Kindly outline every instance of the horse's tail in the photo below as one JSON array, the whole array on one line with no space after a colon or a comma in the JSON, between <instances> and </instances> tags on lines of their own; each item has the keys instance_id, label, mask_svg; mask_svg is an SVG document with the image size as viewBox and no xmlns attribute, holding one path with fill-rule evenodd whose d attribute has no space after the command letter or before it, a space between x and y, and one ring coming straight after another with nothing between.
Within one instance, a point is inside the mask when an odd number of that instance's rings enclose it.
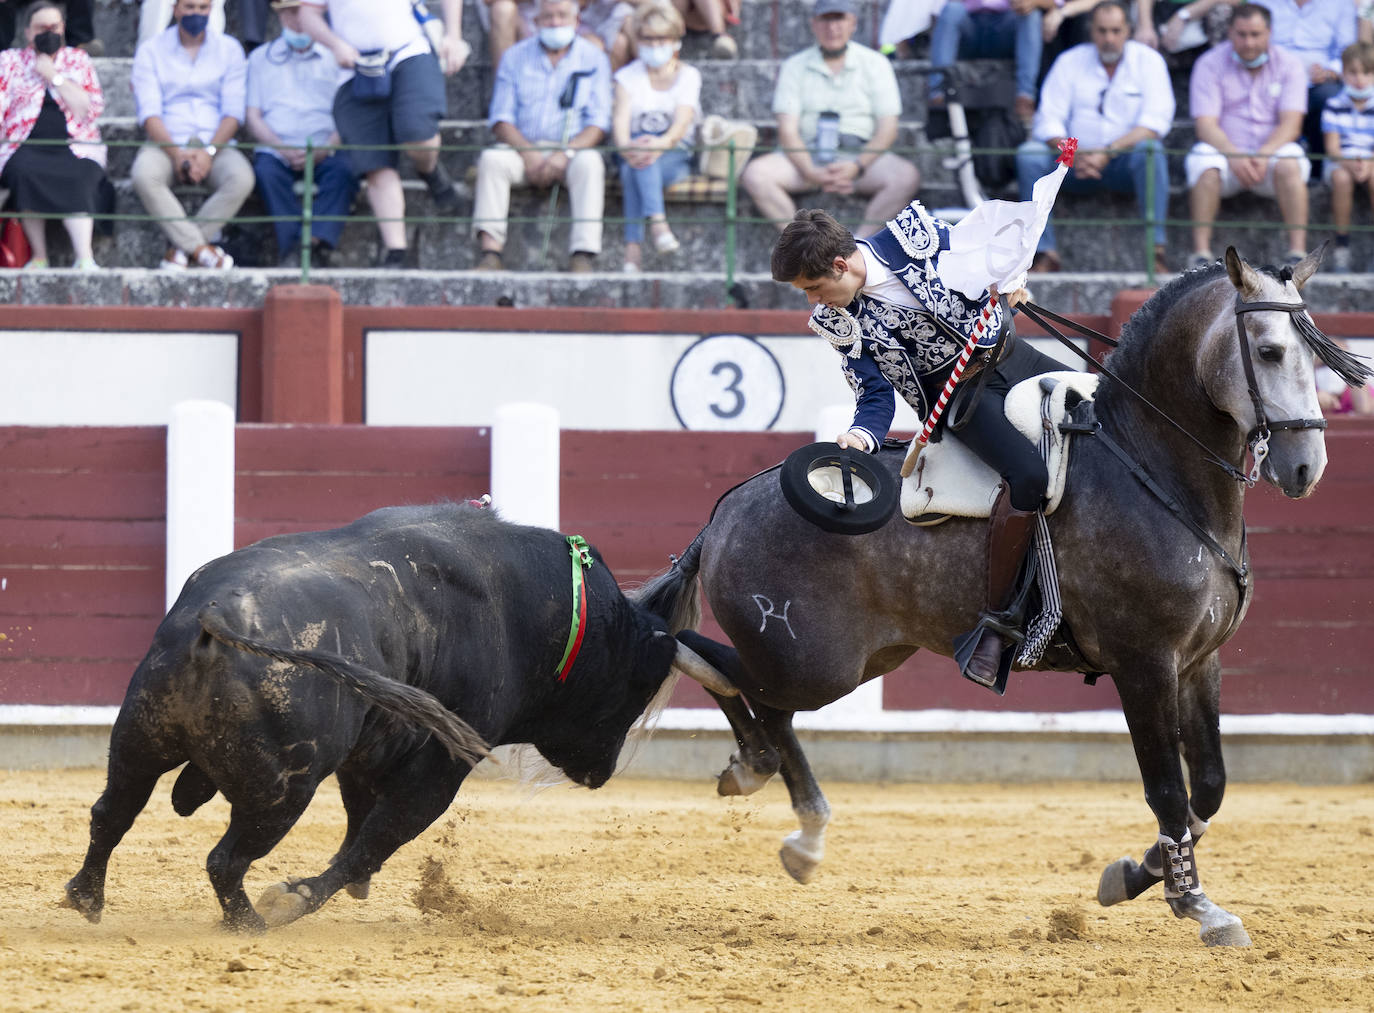
<instances>
[{"instance_id":1,"label":"horse's tail","mask_svg":"<svg viewBox=\"0 0 1374 1013\"><path fill-rule=\"evenodd\" d=\"M698 588L698 576L701 548L707 528L703 528L693 541L665 572L653 578L639 588L626 594L632 601L663 619L674 635L685 629L696 629L701 620L701 609Z\"/></svg>"},{"instance_id":2,"label":"horse's tail","mask_svg":"<svg viewBox=\"0 0 1374 1013\"><path fill-rule=\"evenodd\" d=\"M210 602L197 616L204 631L217 641L244 652L291 664L308 666L340 682L370 703L398 717L411 726L430 730L452 757L474 765L489 753L489 747L477 732L426 690L393 679L341 657L326 652L284 649L247 636L231 629L218 602Z\"/></svg>"}]
</instances>

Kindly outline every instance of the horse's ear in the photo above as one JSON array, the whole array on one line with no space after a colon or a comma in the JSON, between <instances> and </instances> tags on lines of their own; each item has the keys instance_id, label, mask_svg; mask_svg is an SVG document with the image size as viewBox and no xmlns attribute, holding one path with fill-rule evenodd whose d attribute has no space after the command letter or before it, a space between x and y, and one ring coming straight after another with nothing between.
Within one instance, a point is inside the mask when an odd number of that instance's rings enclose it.
<instances>
[{"instance_id":1,"label":"horse's ear","mask_svg":"<svg viewBox=\"0 0 1374 1013\"><path fill-rule=\"evenodd\" d=\"M1301 291L1306 282L1318 269L1323 261L1326 250L1330 242L1330 239L1324 241L1293 268L1292 280L1296 288Z\"/></svg>"},{"instance_id":2,"label":"horse's ear","mask_svg":"<svg viewBox=\"0 0 1374 1013\"><path fill-rule=\"evenodd\" d=\"M1242 293L1258 291L1260 285L1260 281L1257 273L1242 259L1233 246L1228 246L1225 252L1224 260L1228 275L1234 287Z\"/></svg>"}]
</instances>

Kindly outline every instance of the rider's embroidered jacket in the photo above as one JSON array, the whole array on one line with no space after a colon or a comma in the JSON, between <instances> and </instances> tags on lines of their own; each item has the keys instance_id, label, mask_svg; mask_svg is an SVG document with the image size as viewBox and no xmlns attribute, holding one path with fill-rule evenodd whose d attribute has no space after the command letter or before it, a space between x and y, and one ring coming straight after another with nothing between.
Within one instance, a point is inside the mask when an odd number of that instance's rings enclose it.
<instances>
[{"instance_id":1,"label":"rider's embroidered jacket","mask_svg":"<svg viewBox=\"0 0 1374 1013\"><path fill-rule=\"evenodd\" d=\"M949 248L947 224L932 218L918 201L914 201L879 232L858 242L868 253L894 273L918 302L920 309L883 300L862 290L844 310L818 304L812 312L809 326L841 352L845 376L855 394L856 408L851 427L870 439L870 450L877 450L889 430L895 412L894 391L904 399L922 420L928 415L954 365L983 305L945 287L935 270L940 251ZM979 347L994 346L1002 318L999 306Z\"/></svg>"}]
</instances>

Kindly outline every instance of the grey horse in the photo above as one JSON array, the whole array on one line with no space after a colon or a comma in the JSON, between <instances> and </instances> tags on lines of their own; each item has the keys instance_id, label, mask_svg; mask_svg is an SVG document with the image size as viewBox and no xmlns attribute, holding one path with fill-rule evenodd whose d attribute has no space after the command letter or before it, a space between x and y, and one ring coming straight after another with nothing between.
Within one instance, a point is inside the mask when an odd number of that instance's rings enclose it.
<instances>
[{"instance_id":1,"label":"grey horse","mask_svg":"<svg viewBox=\"0 0 1374 1013\"><path fill-rule=\"evenodd\" d=\"M1103 378L1095 402L1101 428L1158 486L1154 495L1099 438L1076 440L1064 502L1049 520L1061 586L1064 622L1037 669L1110 674L1120 697L1145 789L1162 836L1199 838L1221 803L1226 780L1219 732L1220 648L1239 626L1251 594L1242 512L1247 449L1263 434L1261 476L1294 499L1311 494L1328 462L1313 377L1314 353L1332 348L1301 308L1300 289L1322 261L1320 248L1290 271L1256 270L1229 248L1224 262L1180 276L1150 298L1131 320L1107 364L1122 382ZM821 859L829 808L792 730L792 713L820 708L898 666L919 648L950 656L954 637L970 628L984 603L985 521L955 519L933 527L914 527L898 516L872 533L855 536L822 532L797 516L784 500L776 475L766 472L724 495L707 526L658 582L661 595L697 579L732 647L723 647L688 631L683 639L727 676L739 693L714 693L740 744L717 785L721 794L748 794L780 769L801 827L782 844L781 859L795 880L808 881ZM1104 871L1098 893L1103 905L1125 900L1161 880L1175 915L1195 919L1208 945L1247 945L1250 939L1238 918L1211 902L1201 890L1192 854L1163 856L1156 842L1141 863L1124 858ZM790 603L787 623L761 621L756 596ZM1122 386L1134 388L1188 432L1179 432ZM895 473L903 454L891 449L879 457ZM1348 359L1352 380L1369 374L1357 359ZM1193 526L1165 506L1174 499ZM1240 331L1236 308L1250 302ZM1211 461L1188 434L1213 450Z\"/></svg>"}]
</instances>

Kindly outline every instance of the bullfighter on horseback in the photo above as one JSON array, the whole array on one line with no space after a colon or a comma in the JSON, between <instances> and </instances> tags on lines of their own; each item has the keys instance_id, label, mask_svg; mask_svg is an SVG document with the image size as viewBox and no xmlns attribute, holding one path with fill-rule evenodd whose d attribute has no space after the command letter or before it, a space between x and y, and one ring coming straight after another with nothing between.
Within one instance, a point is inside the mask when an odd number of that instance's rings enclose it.
<instances>
[{"instance_id":1,"label":"bullfighter on horseback","mask_svg":"<svg viewBox=\"0 0 1374 1013\"><path fill-rule=\"evenodd\" d=\"M1036 447L1009 423L1003 409L1006 394L1018 381L1065 367L1012 335L1000 348L997 338L1006 312L1027 298L1023 277L1000 306L995 283L979 299L970 299L944 282L936 270L943 251L950 250L949 228L914 201L880 231L859 241L824 210L801 209L783 232L771 256L772 278L802 290L814 307L809 326L842 354L842 370L857 399L852 424L835 442L874 454L881 446L894 417L896 391L924 421L931 413L982 313L986 323L957 390L977 384L976 374L986 370L981 391L959 421L958 438L1001 476L1002 482L991 511L988 535L987 609L980 624L982 635L962 671L966 677L990 688L995 684L1006 645L996 617L1008 607L1048 486L1047 468ZM946 420L939 417L935 438L943 431ZM991 318L983 312L993 302Z\"/></svg>"}]
</instances>

